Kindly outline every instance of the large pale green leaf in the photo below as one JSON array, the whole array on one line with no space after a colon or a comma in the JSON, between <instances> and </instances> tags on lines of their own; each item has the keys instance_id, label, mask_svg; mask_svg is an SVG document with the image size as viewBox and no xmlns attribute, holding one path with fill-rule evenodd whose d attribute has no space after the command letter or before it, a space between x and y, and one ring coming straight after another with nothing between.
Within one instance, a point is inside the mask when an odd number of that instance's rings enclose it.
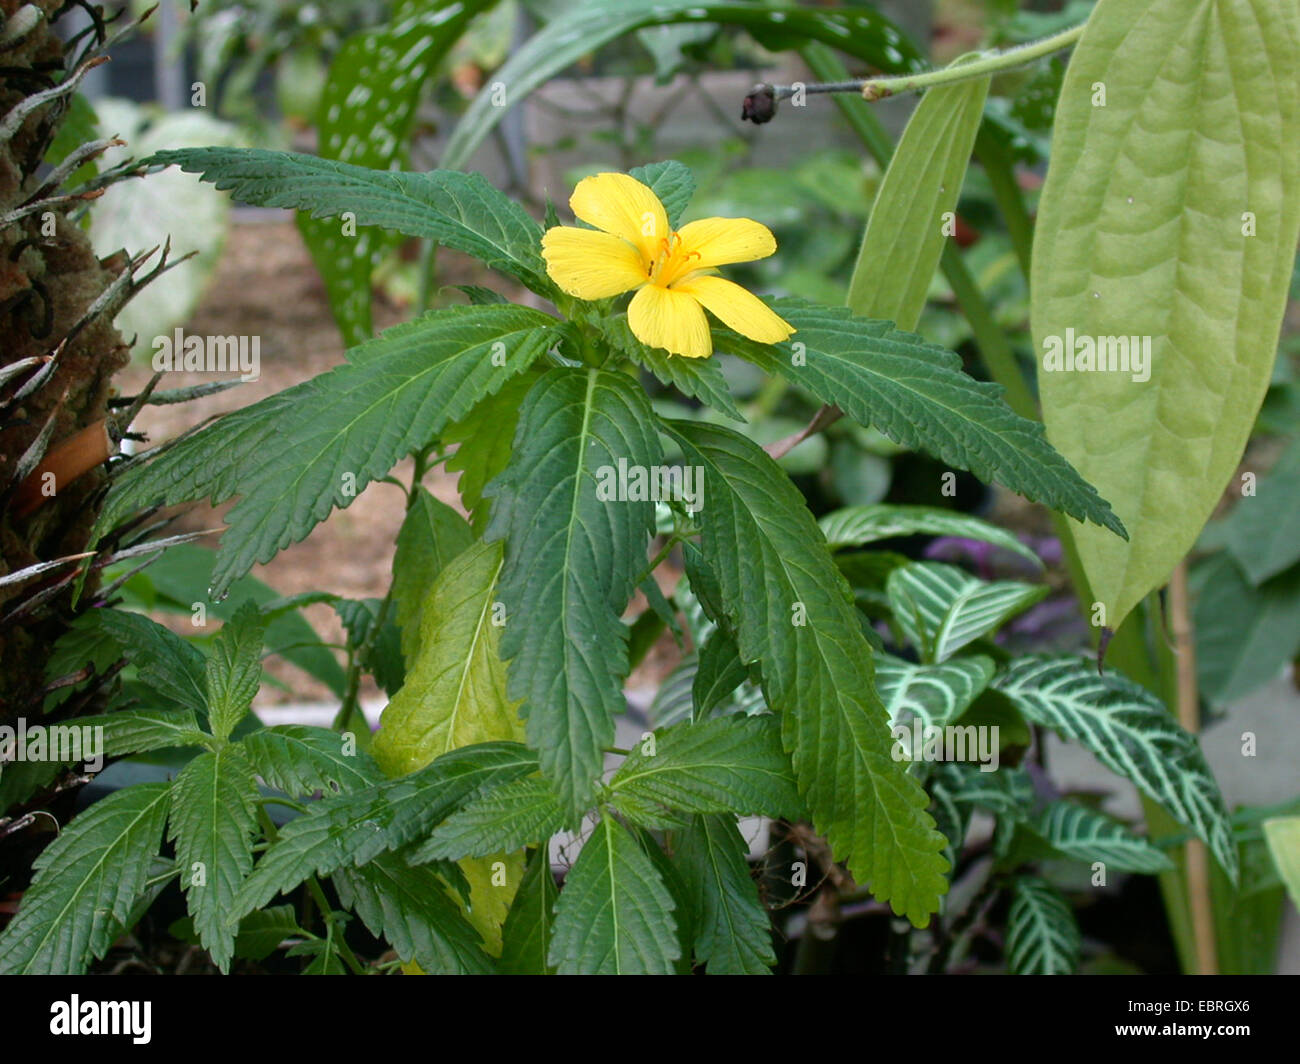
<instances>
[{"instance_id":1,"label":"large pale green leaf","mask_svg":"<svg viewBox=\"0 0 1300 1064\"><path fill-rule=\"evenodd\" d=\"M995 666L991 659L981 656L964 657L936 665L916 664L881 652L875 655L876 688L894 726L917 717L927 724L941 727L956 720L985 689L993 675Z\"/></svg>"},{"instance_id":2,"label":"large pale green leaf","mask_svg":"<svg viewBox=\"0 0 1300 1064\"><path fill-rule=\"evenodd\" d=\"M977 381L963 372L959 356L885 322L853 317L847 309L826 307L790 297L771 301L770 307L797 330L790 340L776 345L759 344L722 329L714 329L715 349L740 355L808 390L822 402L836 405L859 424L876 428L901 445L922 450L955 468L966 469L988 483L993 481L1072 516L1087 519L1121 534L1124 529L1108 504L1045 439L1042 425L1017 415L1004 401L999 385Z\"/></svg>"},{"instance_id":3,"label":"large pale green leaf","mask_svg":"<svg viewBox=\"0 0 1300 1064\"><path fill-rule=\"evenodd\" d=\"M722 717L696 724L681 723L655 734L653 753L648 753L648 740L635 747L608 783L615 805L625 796L689 813L733 813L797 819L803 810L788 757L782 747L778 720L769 715L750 717Z\"/></svg>"},{"instance_id":4,"label":"large pale green leaf","mask_svg":"<svg viewBox=\"0 0 1300 1064\"><path fill-rule=\"evenodd\" d=\"M420 653L408 666L406 682L386 707L372 750L381 767L392 776L415 770L448 751L477 742L523 739L523 728L514 705L506 696L505 668L498 654L501 629L493 622L494 595L502 557L501 545L476 543L448 563L429 588L420 608Z\"/></svg>"},{"instance_id":5,"label":"large pale green leaf","mask_svg":"<svg viewBox=\"0 0 1300 1064\"><path fill-rule=\"evenodd\" d=\"M209 498L216 504L238 494L242 500L228 511L211 589L215 598L252 566L302 538L335 507L347 507L369 482L385 475L401 457L428 442L444 427L547 350L556 320L537 311L508 305L445 308L393 328L348 353L349 363L218 420L118 478L98 521L97 533L102 533L140 508Z\"/></svg>"},{"instance_id":6,"label":"large pale green leaf","mask_svg":"<svg viewBox=\"0 0 1300 1064\"><path fill-rule=\"evenodd\" d=\"M1055 123L1050 168L1040 202L1032 267L1032 325L1037 354L1046 358L1050 338L1150 338L1150 375L1108 371L1039 372L1044 416L1052 442L1115 507L1132 537L1127 543L1097 528L1075 528L1076 540L1094 600L1107 606L1106 624L1114 629L1147 593L1160 585L1192 547L1239 461L1270 378L1300 227L1300 13L1289 0L1100 0L1067 69Z\"/></svg>"},{"instance_id":7,"label":"large pale green leaf","mask_svg":"<svg viewBox=\"0 0 1300 1064\"><path fill-rule=\"evenodd\" d=\"M710 975L767 974L777 960L772 945L771 922L746 863L747 848L732 815L694 816L688 829L675 837L674 863L683 880L694 919L693 949L697 962L705 964Z\"/></svg>"},{"instance_id":8,"label":"large pale green leaf","mask_svg":"<svg viewBox=\"0 0 1300 1064\"><path fill-rule=\"evenodd\" d=\"M410 173L364 167L297 153L249 149L200 148L158 152L145 162L178 165L184 170L202 174L203 179L231 192L236 199L253 205L304 210L319 218L336 218L349 211L358 226L374 226L428 239L473 256L545 295L553 291L540 255L542 229L519 205L489 184L481 175L444 170Z\"/></svg>"},{"instance_id":9,"label":"large pale green leaf","mask_svg":"<svg viewBox=\"0 0 1300 1064\"><path fill-rule=\"evenodd\" d=\"M1022 876L1014 881L1007 931L1007 965L1012 974L1029 975L1071 974L1077 966L1081 944L1081 935L1068 903L1050 883L1038 877Z\"/></svg>"},{"instance_id":10,"label":"large pale green leaf","mask_svg":"<svg viewBox=\"0 0 1300 1064\"><path fill-rule=\"evenodd\" d=\"M1300 816L1265 819L1262 825L1266 842L1279 874L1285 884L1293 905L1300 909Z\"/></svg>"},{"instance_id":11,"label":"large pale green leaf","mask_svg":"<svg viewBox=\"0 0 1300 1064\"><path fill-rule=\"evenodd\" d=\"M37 858L33 866L36 874L15 916L0 936L0 974L80 974L92 959L102 957L120 933L136 899L144 890L153 858L159 850L171 796L171 783L143 783L119 790L76 816Z\"/></svg>"},{"instance_id":12,"label":"large pale green leaf","mask_svg":"<svg viewBox=\"0 0 1300 1064\"><path fill-rule=\"evenodd\" d=\"M408 666L416 660L420 642L421 607L429 587L450 561L470 546L473 538L471 529L463 517L446 504L435 498L421 485L414 502L408 510L397 538L394 556L392 589L397 623L401 631L402 651Z\"/></svg>"},{"instance_id":13,"label":"large pale green leaf","mask_svg":"<svg viewBox=\"0 0 1300 1064\"><path fill-rule=\"evenodd\" d=\"M1041 568L1042 563L1038 556L1012 533L970 515L936 507L880 503L847 507L827 513L818 522L832 550L848 546L861 547L881 540L914 535L946 536L973 539L992 544L1025 558Z\"/></svg>"},{"instance_id":14,"label":"large pale green leaf","mask_svg":"<svg viewBox=\"0 0 1300 1064\"><path fill-rule=\"evenodd\" d=\"M957 567L941 563L917 562L891 570L886 581L886 589L894 616L907 639L927 662L943 662L958 650L980 637L993 633L1007 620L1046 596L1051 589L1045 585L1031 585L1013 581L983 581Z\"/></svg>"},{"instance_id":15,"label":"large pale green leaf","mask_svg":"<svg viewBox=\"0 0 1300 1064\"><path fill-rule=\"evenodd\" d=\"M566 880L555 907L555 919L548 961L562 974L672 974L679 952L673 900L656 867L627 830L613 816L603 816L583 847Z\"/></svg>"},{"instance_id":16,"label":"large pale green leaf","mask_svg":"<svg viewBox=\"0 0 1300 1064\"><path fill-rule=\"evenodd\" d=\"M416 772L339 797L312 804L307 813L288 823L245 881L231 910L232 920L267 904L276 894L287 891L311 874L326 875L346 866L361 866L379 854L405 846L424 836L468 797L483 788L537 772L536 757L515 743L490 743L453 751Z\"/></svg>"},{"instance_id":17,"label":"large pale green leaf","mask_svg":"<svg viewBox=\"0 0 1300 1064\"><path fill-rule=\"evenodd\" d=\"M991 79L981 78L933 89L926 93L914 110L894 152L874 202L849 289L847 304L856 316L893 321L901 331L915 331L944 246L953 231L951 227Z\"/></svg>"},{"instance_id":18,"label":"large pale green leaf","mask_svg":"<svg viewBox=\"0 0 1300 1064\"><path fill-rule=\"evenodd\" d=\"M1031 655L1016 659L993 680L995 688L1008 696L1028 720L1052 729L1090 749L1105 766L1134 783L1204 841L1235 884L1237 876L1237 853L1225 804L1195 737L1178 726L1162 702L1149 692L1112 671L1100 676L1086 659L1070 656Z\"/></svg>"},{"instance_id":19,"label":"large pale green leaf","mask_svg":"<svg viewBox=\"0 0 1300 1064\"><path fill-rule=\"evenodd\" d=\"M718 610L724 610L744 662L760 664L766 702L780 716L783 740L815 824L858 881L923 927L946 888L943 841L925 810L928 800L920 785L892 757L887 714L874 690L871 655L847 584L835 567L801 495L770 457L746 438L718 426L673 422L670 427L689 461L704 469L702 556L708 573L718 582Z\"/></svg>"},{"instance_id":20,"label":"large pale green leaf","mask_svg":"<svg viewBox=\"0 0 1300 1064\"><path fill-rule=\"evenodd\" d=\"M177 861L189 911L202 945L209 951L215 964L223 971L227 970L234 948L237 927L226 919L236 893L253 866L253 840L257 831L256 804L260 792L244 751L237 745L229 745L214 753L203 753L190 762L177 777L172 789L172 804L169 819L169 837L175 844Z\"/></svg>"},{"instance_id":21,"label":"large pale green leaf","mask_svg":"<svg viewBox=\"0 0 1300 1064\"><path fill-rule=\"evenodd\" d=\"M806 39L821 40L884 72L921 68L921 58L911 43L883 16L867 6L824 11L787 3L762 5L749 2L711 2L707 0L620 0L616 5L603 0L580 0L568 7L510 56L460 120L441 158L441 166L461 169L507 111L543 83L608 42L641 28L679 23L737 25L763 35L770 48L795 47ZM498 84L505 87L505 107L500 106Z\"/></svg>"},{"instance_id":22,"label":"large pale green leaf","mask_svg":"<svg viewBox=\"0 0 1300 1064\"><path fill-rule=\"evenodd\" d=\"M1064 801L1055 801L1044 809L1035 825L1037 830L1052 847L1070 857L1087 862L1099 861L1115 871L1154 873L1172 868L1173 864L1166 854L1146 839L1134 833L1125 825L1095 810Z\"/></svg>"},{"instance_id":23,"label":"large pale green leaf","mask_svg":"<svg viewBox=\"0 0 1300 1064\"><path fill-rule=\"evenodd\" d=\"M353 34L335 54L319 102L315 121L320 156L384 172L405 161L418 103L430 72L463 33L469 20L494 4L496 0L399 0L383 26ZM362 341L371 335L370 291L372 270L396 242L390 235L370 228L357 229L354 235L344 235L340 224L299 214L296 221L325 283L332 311L348 346Z\"/></svg>"},{"instance_id":24,"label":"large pale green leaf","mask_svg":"<svg viewBox=\"0 0 1300 1064\"><path fill-rule=\"evenodd\" d=\"M620 618L646 564L646 550L654 525L654 502L601 498L602 471L616 470L620 463L647 468L659 463L660 449L655 419L642 389L624 373L554 367L543 375L523 403L511 462L485 493L494 500L487 538L506 541L498 593L507 613L500 654L508 660L509 697L522 700L529 744L538 750L542 767L571 817L578 817L592 805L594 782L602 767L602 750L613 742L615 714L626 710L622 686L628 670L627 629Z\"/></svg>"}]
</instances>

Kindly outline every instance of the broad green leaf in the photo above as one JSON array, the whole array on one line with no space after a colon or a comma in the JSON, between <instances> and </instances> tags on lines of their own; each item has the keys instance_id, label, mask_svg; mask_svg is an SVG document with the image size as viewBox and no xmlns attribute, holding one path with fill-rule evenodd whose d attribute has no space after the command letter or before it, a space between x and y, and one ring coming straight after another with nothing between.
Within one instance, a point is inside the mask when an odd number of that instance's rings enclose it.
<instances>
[{"instance_id":1,"label":"broad green leaf","mask_svg":"<svg viewBox=\"0 0 1300 1064\"><path fill-rule=\"evenodd\" d=\"M335 507L347 507L369 482L385 475L399 459L427 441L547 350L555 320L539 312L509 305L446 308L393 328L348 353L349 363L227 416L176 443L153 460L126 472L115 483L95 530L98 536L141 508L209 498L216 504L238 494L242 500L228 511L211 593L217 598L246 570L302 538ZM494 365L494 354L502 354L503 365Z\"/></svg>"},{"instance_id":2,"label":"broad green leaf","mask_svg":"<svg viewBox=\"0 0 1300 1064\"><path fill-rule=\"evenodd\" d=\"M401 631L402 651L408 664L416 661L419 647L421 607L429 587L451 560L468 548L473 540L472 530L464 518L449 506L437 499L421 486L414 502L408 510L397 538L392 567L392 587L397 623Z\"/></svg>"},{"instance_id":3,"label":"broad green leaf","mask_svg":"<svg viewBox=\"0 0 1300 1064\"><path fill-rule=\"evenodd\" d=\"M511 379L496 393L479 402L467 416L446 429L442 436L443 443L459 443L456 451L445 463L446 472L461 472L458 487L462 503L472 515L472 524L475 534L481 536L489 521L490 500L484 498L483 491L487 484L505 469L510 459L521 405L539 376L538 370L529 370Z\"/></svg>"},{"instance_id":4,"label":"broad green leaf","mask_svg":"<svg viewBox=\"0 0 1300 1064\"><path fill-rule=\"evenodd\" d=\"M980 656L958 658L938 665L915 664L883 653L877 653L874 658L876 689L889 715L891 726L903 724L911 718L920 718L924 724L941 727L957 720L971 703L984 691L993 675L995 666L991 659Z\"/></svg>"},{"instance_id":5,"label":"broad green leaf","mask_svg":"<svg viewBox=\"0 0 1300 1064\"><path fill-rule=\"evenodd\" d=\"M255 604L249 601L224 625L214 640L206 671L206 688L211 729L216 739L225 740L247 713L260 686L262 674L261 653L265 625Z\"/></svg>"},{"instance_id":6,"label":"broad green leaf","mask_svg":"<svg viewBox=\"0 0 1300 1064\"><path fill-rule=\"evenodd\" d=\"M210 741L208 734L200 729L193 713L188 710L168 707L127 709L98 716L77 718L68 725L81 729L102 729L102 755L110 758L142 753L165 748L200 746Z\"/></svg>"},{"instance_id":7,"label":"broad green leaf","mask_svg":"<svg viewBox=\"0 0 1300 1064\"><path fill-rule=\"evenodd\" d=\"M221 971L227 971L234 949L236 927L226 919L237 891L253 867L253 841L257 832L256 805L259 795L257 783L243 750L237 745L226 746L217 752L200 754L181 771L173 785L168 837L174 844L188 909L201 942Z\"/></svg>"},{"instance_id":8,"label":"broad green leaf","mask_svg":"<svg viewBox=\"0 0 1300 1064\"><path fill-rule=\"evenodd\" d=\"M297 920L293 906L287 905L273 907L247 915L239 924L234 953L236 957L254 960L261 960L268 956L288 938L306 937Z\"/></svg>"},{"instance_id":9,"label":"broad green leaf","mask_svg":"<svg viewBox=\"0 0 1300 1064\"><path fill-rule=\"evenodd\" d=\"M631 332L624 314L602 319L599 324L604 335L617 350L647 370L662 383L689 397L695 398L732 419L741 422L746 420L736 406L730 392L730 387L718 362L712 358L692 359L673 356L663 349L650 347L640 342Z\"/></svg>"},{"instance_id":10,"label":"broad green leaf","mask_svg":"<svg viewBox=\"0 0 1300 1064\"><path fill-rule=\"evenodd\" d=\"M501 545L475 543L448 563L429 588L419 607L420 624L419 655L409 664L406 682L386 707L372 750L383 771L394 776L413 771L448 751L479 742L523 739L523 728L514 705L506 696L505 668L497 652L501 630L494 617L495 592L502 561Z\"/></svg>"},{"instance_id":11,"label":"broad green leaf","mask_svg":"<svg viewBox=\"0 0 1300 1064\"><path fill-rule=\"evenodd\" d=\"M240 741L257 774L270 786L281 790L294 798L322 791L326 796L357 791L378 783L383 777L372 756L347 736L329 729L300 725L281 725L256 730Z\"/></svg>"},{"instance_id":12,"label":"broad green leaf","mask_svg":"<svg viewBox=\"0 0 1300 1064\"><path fill-rule=\"evenodd\" d=\"M537 771L536 757L515 743L489 743L447 753L422 770L339 797L312 804L307 812L281 829L279 840L268 849L242 887L230 913L233 920L264 906L279 893L287 892L311 874L326 875L346 866L360 867L380 853L401 848L423 837L468 797L484 787L529 775Z\"/></svg>"},{"instance_id":13,"label":"broad green leaf","mask_svg":"<svg viewBox=\"0 0 1300 1064\"><path fill-rule=\"evenodd\" d=\"M886 590L894 617L909 642L926 662L940 663L971 642L994 632L1006 621L1046 596L1051 589L1046 585L1031 585L1013 581L984 581L955 566L930 562L918 562L898 567L891 571L886 581Z\"/></svg>"},{"instance_id":14,"label":"broad green leaf","mask_svg":"<svg viewBox=\"0 0 1300 1064\"><path fill-rule=\"evenodd\" d=\"M710 975L768 974L776 962L770 920L746 861L747 848L732 816L694 816L689 829L675 837L674 863L685 883L687 896L695 921L693 948L696 961L705 964Z\"/></svg>"},{"instance_id":15,"label":"broad green leaf","mask_svg":"<svg viewBox=\"0 0 1300 1064\"><path fill-rule=\"evenodd\" d=\"M914 535L946 536L977 540L992 544L1019 555L1041 568L1043 563L1036 554L1012 533L970 515L936 507L880 503L842 508L825 515L818 522L832 550L848 547L861 547L882 540Z\"/></svg>"},{"instance_id":16,"label":"broad green leaf","mask_svg":"<svg viewBox=\"0 0 1300 1064\"><path fill-rule=\"evenodd\" d=\"M608 784L612 801L617 805L626 794L636 802L656 803L676 811L691 813L738 813L797 819L803 810L788 756L782 748L778 721L770 715L751 717L722 717L696 724L682 723L655 733L652 754L649 739L635 746Z\"/></svg>"},{"instance_id":17,"label":"broad green leaf","mask_svg":"<svg viewBox=\"0 0 1300 1064\"><path fill-rule=\"evenodd\" d=\"M173 785L169 783L144 783L121 789L75 816L33 863L34 879L25 892L19 910L0 936L0 974L82 974L90 961L103 956L119 935L137 897L143 892L162 838Z\"/></svg>"},{"instance_id":18,"label":"broad green leaf","mask_svg":"<svg viewBox=\"0 0 1300 1064\"><path fill-rule=\"evenodd\" d=\"M1131 781L1167 810L1169 814L1203 840L1233 882L1237 880L1237 854L1224 801L1195 737L1178 726L1162 703L1152 693L1111 671L1101 677L1086 659L1070 656L1029 655L1015 660L992 681L995 688L1010 697L1025 717L1087 747L1108 769Z\"/></svg>"},{"instance_id":19,"label":"broad green leaf","mask_svg":"<svg viewBox=\"0 0 1300 1064\"><path fill-rule=\"evenodd\" d=\"M1030 975L1072 974L1077 967L1081 944L1080 932L1067 902L1051 884L1039 877L1021 876L1014 881L1007 931L1007 963L1011 974Z\"/></svg>"},{"instance_id":20,"label":"broad green leaf","mask_svg":"<svg viewBox=\"0 0 1300 1064\"><path fill-rule=\"evenodd\" d=\"M1300 511L1300 443L1293 443L1285 455L1255 487L1255 494L1240 498L1225 522L1227 547L1252 583L1257 587L1300 562L1300 539L1292 525L1294 515Z\"/></svg>"},{"instance_id":21,"label":"broad green leaf","mask_svg":"<svg viewBox=\"0 0 1300 1064\"><path fill-rule=\"evenodd\" d=\"M486 538L506 541L498 593L507 613L500 654L508 660L508 694L523 702L529 745L538 750L544 774L552 781L571 819L590 808L603 757L614 736L614 715L626 710L622 686L628 670L626 634L621 616L646 564L646 551L654 526L654 502L602 498L603 489L622 464L649 469L660 461L657 423L642 389L624 373L554 367L542 376L522 405L512 461L486 491L494 503Z\"/></svg>"},{"instance_id":22,"label":"broad green leaf","mask_svg":"<svg viewBox=\"0 0 1300 1064\"><path fill-rule=\"evenodd\" d=\"M665 160L634 168L629 171L629 175L647 185L663 204L668 217L670 227L677 228L682 212L686 209L696 189L696 181L690 169L676 160Z\"/></svg>"},{"instance_id":23,"label":"broad green leaf","mask_svg":"<svg viewBox=\"0 0 1300 1064\"><path fill-rule=\"evenodd\" d=\"M699 720L708 716L717 705L726 701L748 677L748 671L741 661L735 641L723 629L717 628L700 647L692 685L693 718Z\"/></svg>"},{"instance_id":24,"label":"broad green leaf","mask_svg":"<svg viewBox=\"0 0 1300 1064\"><path fill-rule=\"evenodd\" d=\"M493 85L486 85L458 123L442 157L441 166L463 168L509 107L515 106L533 90L606 43L642 28L680 23L737 25L757 33L770 29L774 38L766 38L769 47L794 47L809 39L823 41L884 72L921 68L921 60L913 45L884 17L871 8L857 7L825 11L789 4L760 5L747 2L710 2L706 0L620 0L616 6L601 0L580 0L552 19L493 73ZM500 90L492 90L495 83L505 87L505 106L500 106Z\"/></svg>"},{"instance_id":25,"label":"broad green leaf","mask_svg":"<svg viewBox=\"0 0 1300 1064\"><path fill-rule=\"evenodd\" d=\"M1073 530L1094 601L1104 604L1113 630L1191 549L1237 466L1269 383L1300 230L1300 12L1283 0L1146 0L1100 0L1068 65L1057 112L1050 165L1039 206L1032 266L1032 332L1040 362L1039 386L1049 439L1115 507L1132 537L1127 543L1092 527ZM1048 359L1086 350L1085 338L1107 362L1121 354L1108 339L1150 343L1149 365L1116 370L1051 370Z\"/></svg>"},{"instance_id":26,"label":"broad green leaf","mask_svg":"<svg viewBox=\"0 0 1300 1064\"><path fill-rule=\"evenodd\" d=\"M876 196L850 284L846 305L859 317L893 321L901 331L915 331L943 248L953 231L951 227L991 79L981 78L929 90L917 104L897 145Z\"/></svg>"},{"instance_id":27,"label":"broad green leaf","mask_svg":"<svg viewBox=\"0 0 1300 1064\"><path fill-rule=\"evenodd\" d=\"M459 860L466 857L486 857L496 853L516 851L527 845L543 844L564 827L565 817L549 784L541 777L513 781L473 799L446 820L429 839L407 856L409 863L417 864L440 859Z\"/></svg>"},{"instance_id":28,"label":"broad green leaf","mask_svg":"<svg viewBox=\"0 0 1300 1064\"><path fill-rule=\"evenodd\" d=\"M758 344L721 329L714 330L715 349L743 356L771 373L779 373L864 426L873 427L903 446L925 451L941 461L1080 519L1089 520L1123 535L1123 526L1097 491L1047 442L1042 425L1019 416L1003 401L1001 386L975 380L962 371L960 357L915 335L897 330L888 322L853 317L847 309L825 307L792 298L771 300L770 307L797 330L791 339L775 346Z\"/></svg>"},{"instance_id":29,"label":"broad green leaf","mask_svg":"<svg viewBox=\"0 0 1300 1064\"><path fill-rule=\"evenodd\" d=\"M503 946L498 967L503 974L528 975L554 974L554 968L547 962L553 934L554 908L558 893L549 862L548 847L543 846L533 852L503 928Z\"/></svg>"},{"instance_id":30,"label":"broad green leaf","mask_svg":"<svg viewBox=\"0 0 1300 1064\"><path fill-rule=\"evenodd\" d=\"M1192 571L1197 592L1193 609L1198 679L1204 696L1217 705L1231 704L1279 675L1300 650L1300 564L1254 588L1233 558L1226 552L1209 559Z\"/></svg>"},{"instance_id":31,"label":"broad green leaf","mask_svg":"<svg viewBox=\"0 0 1300 1064\"><path fill-rule=\"evenodd\" d=\"M385 853L356 868L341 868L330 877L344 906L356 912L369 930L389 943L403 961L415 961L424 972L432 974L489 974L492 970L491 960L481 947L478 936L432 867L408 867L398 855Z\"/></svg>"},{"instance_id":32,"label":"broad green leaf","mask_svg":"<svg viewBox=\"0 0 1300 1064\"><path fill-rule=\"evenodd\" d=\"M673 421L670 427L689 461L704 468L706 506L703 510L702 561L714 580L743 662L760 665L766 702L781 719L782 738L816 829L828 839L838 859L846 861L854 878L919 926L924 926L946 888L943 842L925 808L929 801L921 787L892 756L887 714L874 690L871 655L847 584L835 567L800 493L767 455L749 440L721 427ZM698 565L692 572L692 587L700 586Z\"/></svg>"},{"instance_id":33,"label":"broad green leaf","mask_svg":"<svg viewBox=\"0 0 1300 1064\"><path fill-rule=\"evenodd\" d=\"M1293 905L1300 910L1300 816L1266 819L1262 825L1265 839L1279 874L1285 884Z\"/></svg>"},{"instance_id":34,"label":"broad green leaf","mask_svg":"<svg viewBox=\"0 0 1300 1064\"><path fill-rule=\"evenodd\" d=\"M628 975L633 974L671 974L679 954L673 899L656 868L629 832L613 816L603 816L583 847L569 873L555 907L555 917L548 959L560 974Z\"/></svg>"},{"instance_id":35,"label":"broad green leaf","mask_svg":"<svg viewBox=\"0 0 1300 1064\"><path fill-rule=\"evenodd\" d=\"M421 92L432 70L463 33L470 18L493 5L494 0L400 0L381 27L362 30L347 39L334 56L317 109L315 126L321 157L386 172L405 160ZM296 221L325 283L332 310L347 345L358 343L371 336L371 274L386 252L398 242L389 234L363 227L346 236L340 224L299 214Z\"/></svg>"},{"instance_id":36,"label":"broad green leaf","mask_svg":"<svg viewBox=\"0 0 1300 1064\"><path fill-rule=\"evenodd\" d=\"M143 615L115 609L95 610L95 623L120 645L122 653L137 670L141 681L161 695L198 714L201 720L207 718L206 660L201 651L163 626Z\"/></svg>"},{"instance_id":37,"label":"broad green leaf","mask_svg":"<svg viewBox=\"0 0 1300 1064\"><path fill-rule=\"evenodd\" d=\"M237 200L257 206L292 208L307 211L315 218L333 218L349 212L358 226L374 226L428 239L472 256L544 295L553 291L541 257L541 228L521 207L478 174L465 174L449 170L409 173L368 168L303 154L252 149L201 148L158 152L143 163L180 166L223 189L229 189Z\"/></svg>"},{"instance_id":38,"label":"broad green leaf","mask_svg":"<svg viewBox=\"0 0 1300 1064\"><path fill-rule=\"evenodd\" d=\"M1134 833L1125 825L1100 812L1065 801L1055 801L1043 810L1035 826L1037 830L1052 847L1070 857L1088 863L1099 861L1115 871L1154 873L1173 868L1173 862L1148 840Z\"/></svg>"}]
</instances>

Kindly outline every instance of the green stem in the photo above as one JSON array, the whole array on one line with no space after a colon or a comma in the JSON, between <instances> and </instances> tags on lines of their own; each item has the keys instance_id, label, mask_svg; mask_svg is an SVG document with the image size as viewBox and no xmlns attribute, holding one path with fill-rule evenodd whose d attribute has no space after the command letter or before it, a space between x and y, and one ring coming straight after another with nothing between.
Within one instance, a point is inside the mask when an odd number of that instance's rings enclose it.
<instances>
[{"instance_id":1,"label":"green stem","mask_svg":"<svg viewBox=\"0 0 1300 1064\"><path fill-rule=\"evenodd\" d=\"M1015 178L1014 160L1008 146L991 133L986 125L982 125L976 139L975 154L987 175L995 201L1006 225L1011 242L1026 281L1030 278L1033 231L1033 224L1026 207L1021 190Z\"/></svg>"},{"instance_id":2,"label":"green stem","mask_svg":"<svg viewBox=\"0 0 1300 1064\"><path fill-rule=\"evenodd\" d=\"M989 76L1027 65L1043 57L1071 46L1082 36L1086 22L1039 41L1025 44L1000 52L994 52L947 67L922 73L871 79L862 82L862 98L872 101L898 94Z\"/></svg>"}]
</instances>

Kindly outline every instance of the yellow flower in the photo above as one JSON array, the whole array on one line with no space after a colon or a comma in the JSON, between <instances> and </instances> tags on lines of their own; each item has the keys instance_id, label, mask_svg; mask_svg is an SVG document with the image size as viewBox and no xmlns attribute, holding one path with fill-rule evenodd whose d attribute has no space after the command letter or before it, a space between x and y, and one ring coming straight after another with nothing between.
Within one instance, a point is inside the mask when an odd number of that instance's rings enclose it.
<instances>
[{"instance_id":1,"label":"yellow flower","mask_svg":"<svg viewBox=\"0 0 1300 1064\"><path fill-rule=\"evenodd\" d=\"M628 325L641 342L686 357L706 357L713 352L705 308L736 332L763 344L786 340L795 330L743 287L715 275L715 266L756 260L772 254L777 246L770 230L750 219L709 218L688 223L679 230L671 230L662 204L648 186L623 173L603 173L580 180L569 202L574 214L596 230L560 226L549 229L543 237L543 252L549 275L565 292L583 300L597 300L636 290L628 308Z\"/></svg>"}]
</instances>

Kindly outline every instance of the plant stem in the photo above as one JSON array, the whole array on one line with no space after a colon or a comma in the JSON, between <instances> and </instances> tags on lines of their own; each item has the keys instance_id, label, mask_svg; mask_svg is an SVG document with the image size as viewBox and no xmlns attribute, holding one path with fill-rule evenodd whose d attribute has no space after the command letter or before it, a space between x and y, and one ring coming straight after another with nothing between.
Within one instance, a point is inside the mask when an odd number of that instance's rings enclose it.
<instances>
[{"instance_id":1,"label":"plant stem","mask_svg":"<svg viewBox=\"0 0 1300 1064\"><path fill-rule=\"evenodd\" d=\"M1082 36L1086 22L1036 42L1032 42L1003 51L990 53L947 67L922 73L871 79L861 82L861 94L865 100L874 101L904 92L909 92L989 76L1030 64L1038 59L1071 46Z\"/></svg>"},{"instance_id":2,"label":"plant stem","mask_svg":"<svg viewBox=\"0 0 1300 1064\"><path fill-rule=\"evenodd\" d=\"M1015 177L1014 159L1006 144L991 133L987 125L982 125L976 139L975 154L986 174L996 203L1002 216L1023 275L1029 282L1033 236L1033 224L1025 205L1024 198Z\"/></svg>"}]
</instances>

